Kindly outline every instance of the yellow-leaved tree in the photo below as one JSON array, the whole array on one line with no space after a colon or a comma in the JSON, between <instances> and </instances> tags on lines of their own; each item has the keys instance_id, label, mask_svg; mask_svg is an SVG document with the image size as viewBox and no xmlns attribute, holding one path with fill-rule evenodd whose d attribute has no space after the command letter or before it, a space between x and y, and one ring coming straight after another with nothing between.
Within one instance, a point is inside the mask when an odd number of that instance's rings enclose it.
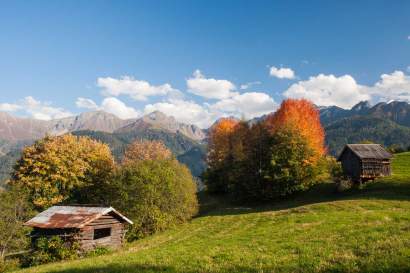
<instances>
[{"instance_id":1,"label":"yellow-leaved tree","mask_svg":"<svg viewBox=\"0 0 410 273\"><path fill-rule=\"evenodd\" d=\"M114 167L114 161L109 147L105 144L91 139L87 137L79 137L68 134L61 136L47 136L43 139L37 141L31 146L26 147L23 151L21 158L16 162L10 183L19 185L27 189L29 193L30 200L37 209L45 209L53 205L66 201L83 203L87 203L91 195L94 198L101 186L97 186L104 183Z\"/></svg>"}]
</instances>

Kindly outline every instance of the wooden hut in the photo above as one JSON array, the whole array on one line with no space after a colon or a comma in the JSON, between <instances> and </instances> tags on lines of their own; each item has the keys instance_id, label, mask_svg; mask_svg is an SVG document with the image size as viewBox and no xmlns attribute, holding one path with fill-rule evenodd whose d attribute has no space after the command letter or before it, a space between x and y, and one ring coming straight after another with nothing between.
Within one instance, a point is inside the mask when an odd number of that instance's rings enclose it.
<instances>
[{"instance_id":1,"label":"wooden hut","mask_svg":"<svg viewBox=\"0 0 410 273\"><path fill-rule=\"evenodd\" d=\"M354 181L359 182L364 182L367 180L372 180L378 177L391 175L391 162L392 155L388 152L379 144L347 144L344 148L338 158L342 165L344 173Z\"/></svg>"},{"instance_id":2,"label":"wooden hut","mask_svg":"<svg viewBox=\"0 0 410 273\"><path fill-rule=\"evenodd\" d=\"M57 236L64 238L64 240L73 242L75 241L79 242L81 249L85 251L91 250L98 246L112 248L116 249L122 246L126 231L126 226L134 223L111 207L97 207L75 206L53 206L39 214L24 224L27 226L34 227L30 235L33 243L40 237Z\"/></svg>"}]
</instances>

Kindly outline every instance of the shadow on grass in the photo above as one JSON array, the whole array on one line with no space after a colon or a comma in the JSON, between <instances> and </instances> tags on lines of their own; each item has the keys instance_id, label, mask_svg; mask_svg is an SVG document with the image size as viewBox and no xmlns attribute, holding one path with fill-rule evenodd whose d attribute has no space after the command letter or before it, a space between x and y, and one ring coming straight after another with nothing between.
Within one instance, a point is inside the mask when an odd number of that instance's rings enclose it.
<instances>
[{"instance_id":1,"label":"shadow on grass","mask_svg":"<svg viewBox=\"0 0 410 273\"><path fill-rule=\"evenodd\" d=\"M174 267L164 266L142 265L126 265L111 264L103 266L94 266L87 268L75 268L64 270L60 270L50 271L50 273L156 273L160 272L179 273L191 273L206 272L210 273L217 272L235 273L246 272L253 273L262 272L259 270L254 268L244 267L237 267L229 269L229 268L221 270L210 271L206 270L197 270L177 269ZM265 272L274 272L272 271L262 271Z\"/></svg>"},{"instance_id":2,"label":"shadow on grass","mask_svg":"<svg viewBox=\"0 0 410 273\"><path fill-rule=\"evenodd\" d=\"M236 205L235 200L230 199L226 196L210 196L205 193L201 193L199 197L201 206L199 217L204 216L211 216L234 215L258 212L282 210L296 208L302 206L327 202L346 200L387 200L410 201L410 183L408 178L402 179L391 177L366 183L362 188L356 188L343 192L337 192L334 183L323 183L316 185L308 191L295 194L290 197L274 201L261 204L252 203L245 205Z\"/></svg>"},{"instance_id":3,"label":"shadow on grass","mask_svg":"<svg viewBox=\"0 0 410 273\"><path fill-rule=\"evenodd\" d=\"M140 265L132 265L109 264L101 266L92 266L85 268L79 268L73 267L69 269L65 269L49 271L51 273L123 273L128 272L132 273L137 272L145 273L164 272L178 272L174 268L165 266Z\"/></svg>"},{"instance_id":4,"label":"shadow on grass","mask_svg":"<svg viewBox=\"0 0 410 273\"><path fill-rule=\"evenodd\" d=\"M310 272L314 273L335 272L351 272L352 270L355 272L370 272L374 273L379 272L400 273L405 272L410 272L410 265L404 261L397 262L393 262L387 266L379 264L364 264L361 266L354 266L354 268L350 268L338 263L325 267L321 266L320 268L312 264L301 264L298 266L287 266L272 268L267 267L259 268L261 267L255 268L242 266L222 268L212 270L196 269L196 270L181 268L177 268L169 266L139 265L141 264L109 264L101 266L92 266L85 268L72 267L71 269L64 269L49 271L49 273L156 273L160 272L177 273L196 273L200 272L215 273L246 273L275 272Z\"/></svg>"}]
</instances>

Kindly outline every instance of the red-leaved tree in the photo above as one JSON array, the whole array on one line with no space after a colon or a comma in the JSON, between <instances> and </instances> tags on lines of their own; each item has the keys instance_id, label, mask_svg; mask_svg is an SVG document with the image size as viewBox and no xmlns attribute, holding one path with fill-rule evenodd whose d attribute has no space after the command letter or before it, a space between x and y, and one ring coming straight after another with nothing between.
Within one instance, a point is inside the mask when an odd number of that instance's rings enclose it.
<instances>
[{"instance_id":1,"label":"red-leaved tree","mask_svg":"<svg viewBox=\"0 0 410 273\"><path fill-rule=\"evenodd\" d=\"M325 138L324 130L320 122L320 117L318 109L309 101L305 99L285 99L282 103L278 111L270 115L266 120L266 125L270 132L273 133L281 129L288 128L297 131L306 141L309 146L314 152L312 157L312 161L316 161L325 154L324 136Z\"/></svg>"}]
</instances>

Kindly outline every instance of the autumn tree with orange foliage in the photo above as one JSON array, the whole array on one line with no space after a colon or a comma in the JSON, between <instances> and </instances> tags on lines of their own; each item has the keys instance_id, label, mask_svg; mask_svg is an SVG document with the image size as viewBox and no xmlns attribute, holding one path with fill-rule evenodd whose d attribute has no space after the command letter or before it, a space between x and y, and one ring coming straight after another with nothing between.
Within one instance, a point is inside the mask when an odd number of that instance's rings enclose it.
<instances>
[{"instance_id":1,"label":"autumn tree with orange foliage","mask_svg":"<svg viewBox=\"0 0 410 273\"><path fill-rule=\"evenodd\" d=\"M127 164L140 161L147 160L159 160L170 159L172 156L172 152L160 141L155 140L151 141L147 140L137 140L130 144L127 148L124 155L122 162L123 164Z\"/></svg>"},{"instance_id":2,"label":"autumn tree with orange foliage","mask_svg":"<svg viewBox=\"0 0 410 273\"><path fill-rule=\"evenodd\" d=\"M208 169L204 176L209 192L229 193L237 200L253 201L270 200L308 189L317 182L318 178L322 171L322 164L325 152L324 141L324 131L320 123L319 114L313 104L306 100L287 99L283 102L279 110L266 119L251 126L243 121L239 122L231 119L224 119L218 122L210 131L210 145L208 157Z\"/></svg>"},{"instance_id":3,"label":"autumn tree with orange foliage","mask_svg":"<svg viewBox=\"0 0 410 273\"><path fill-rule=\"evenodd\" d=\"M305 99L285 99L282 103L279 109L273 114L269 115L265 122L267 127L271 133L275 133L277 131L285 128L297 131L306 141L308 146L313 150L312 158L313 162L318 160L325 154L326 148L325 150L324 139L325 137L324 130L320 122L320 117L318 109L309 101Z\"/></svg>"},{"instance_id":4,"label":"autumn tree with orange foliage","mask_svg":"<svg viewBox=\"0 0 410 273\"><path fill-rule=\"evenodd\" d=\"M211 128L209 134L208 158L207 161L208 165L213 168L217 168L221 166L227 158L232 157L233 146L232 139L233 133L238 122L237 120L230 118L224 118L220 120L215 124Z\"/></svg>"},{"instance_id":5,"label":"autumn tree with orange foliage","mask_svg":"<svg viewBox=\"0 0 410 273\"><path fill-rule=\"evenodd\" d=\"M288 99L283 101L280 107L275 113L268 116L264 123L271 136L270 162L264 171L265 187L263 190L265 198L270 199L288 195L298 191L303 191L308 189L319 181L319 177L325 170L325 163L324 156L326 150L324 144L324 130L320 122L319 112L311 102L305 99Z\"/></svg>"},{"instance_id":6,"label":"autumn tree with orange foliage","mask_svg":"<svg viewBox=\"0 0 410 273\"><path fill-rule=\"evenodd\" d=\"M211 127L209 133L209 139L207 160L208 168L203 177L210 192L221 193L226 193L228 190L229 180L230 182L233 172L228 169L233 166L234 154L234 149L233 138L236 127L239 123L237 120L230 118L223 118Z\"/></svg>"}]
</instances>

